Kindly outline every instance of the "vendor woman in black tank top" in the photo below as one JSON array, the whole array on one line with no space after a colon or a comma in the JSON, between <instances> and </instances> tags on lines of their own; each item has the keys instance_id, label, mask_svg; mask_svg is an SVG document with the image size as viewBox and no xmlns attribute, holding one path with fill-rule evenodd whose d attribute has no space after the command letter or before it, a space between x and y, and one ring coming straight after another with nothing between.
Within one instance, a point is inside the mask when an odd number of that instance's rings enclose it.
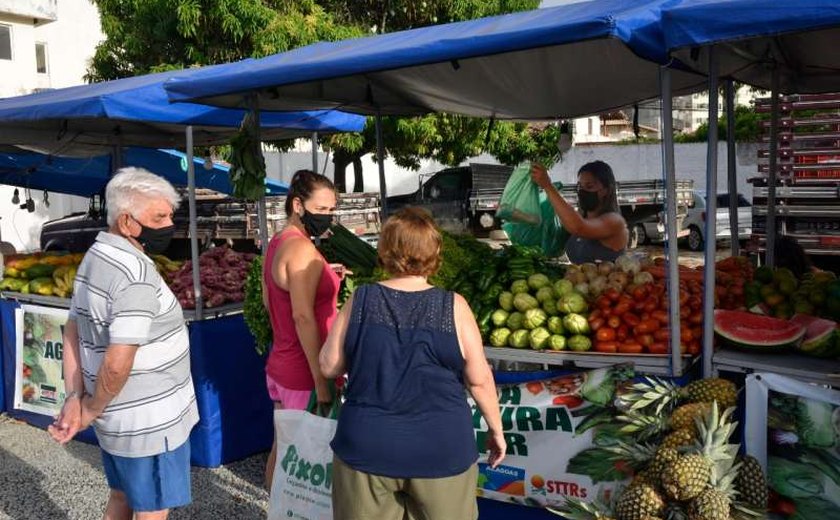
<instances>
[{"instance_id":1,"label":"vendor woman in black tank top","mask_svg":"<svg viewBox=\"0 0 840 520\"><path fill-rule=\"evenodd\" d=\"M578 173L578 211L566 201L551 183L546 168L538 164L532 165L531 176L535 183L545 191L564 228L571 236L566 244L566 252L570 261L577 264L586 262L613 261L623 253L629 239L627 225L618 208L615 177L609 165L602 161L594 161L582 166Z\"/></svg>"}]
</instances>

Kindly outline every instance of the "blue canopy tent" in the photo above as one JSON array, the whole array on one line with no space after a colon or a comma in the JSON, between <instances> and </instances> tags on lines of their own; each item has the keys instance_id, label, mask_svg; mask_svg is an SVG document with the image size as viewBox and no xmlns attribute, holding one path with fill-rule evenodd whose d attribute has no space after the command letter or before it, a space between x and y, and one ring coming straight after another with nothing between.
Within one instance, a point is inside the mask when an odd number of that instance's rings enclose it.
<instances>
[{"instance_id":1,"label":"blue canopy tent","mask_svg":"<svg viewBox=\"0 0 840 520\"><path fill-rule=\"evenodd\" d=\"M50 156L31 151L18 150L0 153L0 184L23 187L38 191L43 190L86 197L90 197L103 191L113 171L110 154L83 158ZM128 147L123 152L126 164L145 168L161 175L177 186L188 186L186 154L173 150L165 150L135 147ZM196 187L208 189L228 194L232 193L228 167L214 163L211 169L205 169L205 159L195 158L196 172ZM272 179L266 179L267 194L272 195L288 193L288 185Z\"/></svg>"},{"instance_id":2,"label":"blue canopy tent","mask_svg":"<svg viewBox=\"0 0 840 520\"><path fill-rule=\"evenodd\" d=\"M840 54L836 51L840 36L840 4L835 0L800 0L796 2L781 2L770 0L680 0L663 7L661 29L666 48L671 56L683 66L708 75L710 98L709 136L717 136L717 93L718 78L725 78L727 85L727 113L734 113L734 80L771 91L772 102L769 149L768 200L766 228L767 241L765 258L768 265L774 265L774 249L776 234L776 192L777 182L779 93L816 93L840 91ZM714 300L714 273L715 241L708 241L706 247L704 315L711 316ZM717 143L715 138L709 140L706 193L717 193ZM713 372L713 320L705 320L703 346L703 369L706 374ZM734 117L728 119L728 191L735 192ZM730 225L733 230L733 254L737 254L737 218L736 197L730 197ZM707 219L706 236L715 236L716 219ZM714 214L716 201L711 196L707 212Z\"/></svg>"}]
</instances>

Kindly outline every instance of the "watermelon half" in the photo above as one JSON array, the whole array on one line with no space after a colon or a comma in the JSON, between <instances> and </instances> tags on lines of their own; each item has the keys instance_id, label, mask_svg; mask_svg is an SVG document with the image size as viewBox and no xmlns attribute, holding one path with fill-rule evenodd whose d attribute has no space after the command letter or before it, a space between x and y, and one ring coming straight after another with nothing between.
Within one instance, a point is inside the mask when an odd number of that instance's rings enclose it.
<instances>
[{"instance_id":1,"label":"watermelon half","mask_svg":"<svg viewBox=\"0 0 840 520\"><path fill-rule=\"evenodd\" d=\"M714 330L719 339L727 345L739 349L763 353L770 353L781 352L798 345L801 341L805 333L805 327L798 323L742 311L714 310Z\"/></svg>"},{"instance_id":2,"label":"watermelon half","mask_svg":"<svg viewBox=\"0 0 840 520\"><path fill-rule=\"evenodd\" d=\"M796 348L802 353L810 356L826 358L832 358L840 356L840 333L837 322L806 315L798 314L793 317L791 321L799 324L805 328L805 334L802 343Z\"/></svg>"}]
</instances>

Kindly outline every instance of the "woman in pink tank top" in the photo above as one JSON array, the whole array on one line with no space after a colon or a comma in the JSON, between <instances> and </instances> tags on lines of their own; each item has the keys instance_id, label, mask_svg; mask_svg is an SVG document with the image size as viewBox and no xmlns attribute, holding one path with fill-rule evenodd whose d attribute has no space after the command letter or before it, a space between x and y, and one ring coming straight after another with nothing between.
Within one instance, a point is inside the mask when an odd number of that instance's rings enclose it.
<instances>
[{"instance_id":1,"label":"woman in pink tank top","mask_svg":"<svg viewBox=\"0 0 840 520\"><path fill-rule=\"evenodd\" d=\"M269 314L273 332L273 342L266 366L266 379L269 393L277 408L294 409L305 409L313 389L319 403L328 403L332 400L331 383L320 374L318 356L336 314L336 304L341 279L346 272L342 266L328 264L312 242L311 237L320 237L330 228L337 202L334 184L325 176L306 170L295 172L286 201L287 226L270 240L264 261L263 276L263 300ZM266 484L270 490L277 450L274 445L266 467Z\"/></svg>"}]
</instances>

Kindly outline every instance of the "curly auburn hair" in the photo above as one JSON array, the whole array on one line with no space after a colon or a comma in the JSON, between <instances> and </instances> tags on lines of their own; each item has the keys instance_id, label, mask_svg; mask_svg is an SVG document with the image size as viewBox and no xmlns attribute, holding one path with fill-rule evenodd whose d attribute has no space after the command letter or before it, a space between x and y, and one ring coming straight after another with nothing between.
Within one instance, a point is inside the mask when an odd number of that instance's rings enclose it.
<instances>
[{"instance_id":1,"label":"curly auburn hair","mask_svg":"<svg viewBox=\"0 0 840 520\"><path fill-rule=\"evenodd\" d=\"M378 260L383 269L391 276L431 276L436 273L441 264L441 256L442 238L430 213L422 208L409 207L400 210L389 218L382 227L378 244Z\"/></svg>"}]
</instances>

